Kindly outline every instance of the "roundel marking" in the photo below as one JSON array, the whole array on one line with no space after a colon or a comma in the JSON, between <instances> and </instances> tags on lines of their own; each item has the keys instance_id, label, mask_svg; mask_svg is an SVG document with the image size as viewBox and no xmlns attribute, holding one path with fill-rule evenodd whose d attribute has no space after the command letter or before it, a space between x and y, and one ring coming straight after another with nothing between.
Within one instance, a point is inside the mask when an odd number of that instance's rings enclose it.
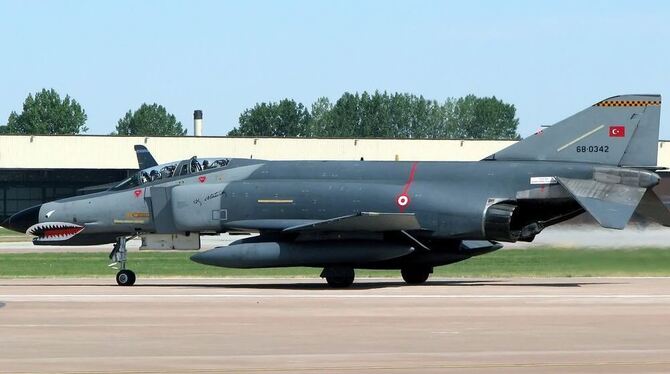
<instances>
[{"instance_id":1,"label":"roundel marking","mask_svg":"<svg viewBox=\"0 0 670 374\"><path fill-rule=\"evenodd\" d=\"M397 203L400 207L404 207L408 205L409 203L409 198L406 194L402 194L397 197Z\"/></svg>"}]
</instances>

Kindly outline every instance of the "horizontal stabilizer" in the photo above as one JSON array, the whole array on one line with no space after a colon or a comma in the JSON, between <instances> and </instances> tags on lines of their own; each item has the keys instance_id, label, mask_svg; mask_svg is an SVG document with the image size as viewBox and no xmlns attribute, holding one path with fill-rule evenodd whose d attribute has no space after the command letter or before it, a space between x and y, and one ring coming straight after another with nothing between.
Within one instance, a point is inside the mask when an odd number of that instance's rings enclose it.
<instances>
[{"instance_id":1,"label":"horizontal stabilizer","mask_svg":"<svg viewBox=\"0 0 670 374\"><path fill-rule=\"evenodd\" d=\"M652 189L648 189L645 193L635 212L642 216L649 218L664 226L670 226L670 212Z\"/></svg>"},{"instance_id":2,"label":"horizontal stabilizer","mask_svg":"<svg viewBox=\"0 0 670 374\"><path fill-rule=\"evenodd\" d=\"M635 210L647 189L643 187L636 187L623 184L607 183L595 180L588 180L557 177L558 182L574 197L576 201L604 227L616 229L623 229L630 219Z\"/></svg>"},{"instance_id":3,"label":"horizontal stabilizer","mask_svg":"<svg viewBox=\"0 0 670 374\"><path fill-rule=\"evenodd\" d=\"M363 212L357 214L335 218L307 224L290 227L283 230L283 232L325 231L336 232L344 231L361 232L380 232L410 230L417 230L421 228L414 214L410 213L385 213Z\"/></svg>"}]
</instances>

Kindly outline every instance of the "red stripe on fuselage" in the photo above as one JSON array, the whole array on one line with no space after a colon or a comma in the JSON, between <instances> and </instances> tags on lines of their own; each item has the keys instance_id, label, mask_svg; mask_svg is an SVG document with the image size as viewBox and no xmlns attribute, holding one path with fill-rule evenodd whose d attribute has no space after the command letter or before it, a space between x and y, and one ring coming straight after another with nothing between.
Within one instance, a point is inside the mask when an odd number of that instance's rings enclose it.
<instances>
[{"instance_id":1,"label":"red stripe on fuselage","mask_svg":"<svg viewBox=\"0 0 670 374\"><path fill-rule=\"evenodd\" d=\"M410 174L408 180L405 185L404 190L403 188L402 194L406 194L408 192L411 185L414 179L415 175L415 173L418 162L414 162L411 168Z\"/></svg>"},{"instance_id":2,"label":"red stripe on fuselage","mask_svg":"<svg viewBox=\"0 0 670 374\"><path fill-rule=\"evenodd\" d=\"M396 202L399 207L401 213L402 212L410 205L411 199L409 199L408 193L412 183L415 177L416 167L417 169L418 162L414 162L412 165L408 179L401 193L401 194L396 197ZM401 196L406 196L407 198L407 204L403 205L398 204L398 198Z\"/></svg>"}]
</instances>

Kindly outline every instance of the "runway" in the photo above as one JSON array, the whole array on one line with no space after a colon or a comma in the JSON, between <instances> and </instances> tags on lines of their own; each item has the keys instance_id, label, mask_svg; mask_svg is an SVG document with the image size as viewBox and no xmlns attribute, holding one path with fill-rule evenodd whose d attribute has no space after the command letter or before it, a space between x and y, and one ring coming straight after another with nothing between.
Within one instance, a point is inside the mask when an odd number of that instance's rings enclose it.
<instances>
[{"instance_id":1,"label":"runway","mask_svg":"<svg viewBox=\"0 0 670 374\"><path fill-rule=\"evenodd\" d=\"M670 372L670 278L577 278L470 280L436 279L424 286L404 286L399 280L359 279L352 290L332 290L319 279L140 279L134 288L116 287L111 279L48 279L0 280L0 373L44 372L49 373L113 372L126 373L266 373L321 372L325 373L398 372L440 373L445 371L490 372Z\"/></svg>"}]
</instances>

